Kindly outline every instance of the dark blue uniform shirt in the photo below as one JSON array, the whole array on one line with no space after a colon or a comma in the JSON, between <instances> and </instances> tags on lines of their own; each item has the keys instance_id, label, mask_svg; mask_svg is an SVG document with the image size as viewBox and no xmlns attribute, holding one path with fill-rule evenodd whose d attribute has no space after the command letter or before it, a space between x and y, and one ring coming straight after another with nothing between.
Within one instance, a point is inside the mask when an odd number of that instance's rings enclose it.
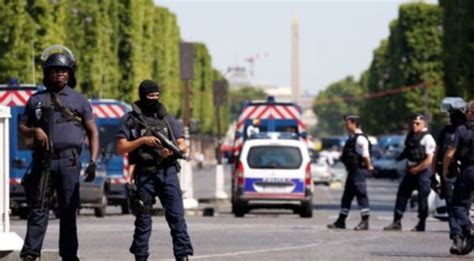
<instances>
[{"instance_id":1,"label":"dark blue uniform shirt","mask_svg":"<svg viewBox=\"0 0 474 261\"><path fill-rule=\"evenodd\" d=\"M470 146L471 139L473 139L474 135L470 129L465 125L460 125L460 126L456 128L456 130L449 143L449 146L457 149L456 152L455 157L459 157L461 152L462 151L460 151L463 146ZM468 124L474 124L472 121L467 123Z\"/></svg>"},{"instance_id":2,"label":"dark blue uniform shirt","mask_svg":"<svg viewBox=\"0 0 474 261\"><path fill-rule=\"evenodd\" d=\"M57 120L63 117L59 111L55 110L54 117L54 123L52 139L54 149L59 150L71 147L81 147L85 139L85 133L82 126L77 126L74 122L70 121L58 123ZM62 105L63 106L77 112L82 119L84 123L93 119L92 107L85 97L68 86L65 86L62 91L58 93L58 98ZM26 122L26 127L38 127L42 116L40 108L45 106L47 97L51 93L44 91L40 91L31 96L27 102L23 117Z\"/></svg>"},{"instance_id":3,"label":"dark blue uniform shirt","mask_svg":"<svg viewBox=\"0 0 474 261\"><path fill-rule=\"evenodd\" d=\"M124 138L130 141L137 139L142 136L142 130L138 129L134 126L131 114L133 112L128 112L122 117L119 129L115 137L119 139ZM184 138L184 135L182 127L174 117L168 114L164 117L169 123L172 131L176 139ZM146 120L147 116L143 116Z\"/></svg>"}]
</instances>

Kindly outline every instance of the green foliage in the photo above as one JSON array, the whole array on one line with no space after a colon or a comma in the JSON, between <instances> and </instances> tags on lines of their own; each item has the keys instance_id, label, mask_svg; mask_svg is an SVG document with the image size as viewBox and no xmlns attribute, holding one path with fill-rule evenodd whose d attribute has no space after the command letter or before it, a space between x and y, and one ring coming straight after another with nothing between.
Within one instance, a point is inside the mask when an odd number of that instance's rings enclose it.
<instances>
[{"instance_id":1,"label":"green foliage","mask_svg":"<svg viewBox=\"0 0 474 261\"><path fill-rule=\"evenodd\" d=\"M214 69L213 72L213 78L214 80L225 81L225 99L224 104L220 107L219 111L220 115L220 120L221 130L224 132L226 128L227 125L228 127L231 121L230 111L231 105L229 91L229 84L228 82L220 72ZM221 133L221 135L225 135L225 133Z\"/></svg>"},{"instance_id":2,"label":"green foliage","mask_svg":"<svg viewBox=\"0 0 474 261\"><path fill-rule=\"evenodd\" d=\"M315 112L320 116L321 130L336 134L341 125L336 123L342 114L359 110L365 131L371 134L378 134L398 132L404 130L407 126L406 122L413 113L425 113L433 119L435 127L440 124L443 116L439 111L439 104L444 94L443 87L440 80L443 76L442 49L442 11L438 6L422 3L408 3L400 6L398 19L390 23L390 34L387 40L383 40L378 48L374 52L373 59L368 71L364 72L359 83L350 83L347 79L329 86L327 90L319 95L315 102ZM342 101L340 97L349 95L360 96L363 92L370 93L381 93L390 91L395 93L379 97L369 97L356 105ZM401 87L410 86L424 82L427 89L419 88L401 93L395 92ZM351 86L351 84L359 86L358 92L350 94L342 86ZM332 99L331 106L318 106L318 100Z\"/></svg>"},{"instance_id":3,"label":"green foliage","mask_svg":"<svg viewBox=\"0 0 474 261\"><path fill-rule=\"evenodd\" d=\"M452 0L440 0L440 5L444 8L443 25L445 37L443 41L445 73L444 78L446 94L450 96L460 96L469 99L474 98L474 90L473 92L474 81L474 1Z\"/></svg>"},{"instance_id":4,"label":"green foliage","mask_svg":"<svg viewBox=\"0 0 474 261\"><path fill-rule=\"evenodd\" d=\"M319 118L319 123L318 130L320 134L328 134L335 135L344 133L344 127L342 117L347 114L358 114L359 110L358 106L360 102L354 101L345 101L341 98L346 97L359 96L363 93L362 86L351 77L347 77L340 81L330 84L325 91L321 92L314 101L313 109Z\"/></svg>"},{"instance_id":5,"label":"green foliage","mask_svg":"<svg viewBox=\"0 0 474 261\"><path fill-rule=\"evenodd\" d=\"M0 82L7 82L10 77L14 77L23 82L33 82L32 73L34 69L34 46L35 28L29 15L26 10L26 0L18 1L0 0L0 50Z\"/></svg>"},{"instance_id":6,"label":"green foliage","mask_svg":"<svg viewBox=\"0 0 474 261\"><path fill-rule=\"evenodd\" d=\"M248 87L244 87L234 90L230 90L229 94L230 104L230 119L233 121L237 120L239 114L241 109L244 102L254 100L261 100L266 98L266 95L264 91L260 89L257 89L251 86L246 86Z\"/></svg>"},{"instance_id":7,"label":"green foliage","mask_svg":"<svg viewBox=\"0 0 474 261\"><path fill-rule=\"evenodd\" d=\"M53 44L63 44L72 50L76 58L76 76L78 87L85 95L119 99L130 103L138 98L138 85L144 79L154 79L161 87L161 99L171 113L178 116L182 116L183 100L183 84L180 79L179 45L181 41L180 32L176 16L166 8L155 5L153 0L122 0L116 1L100 0L0 0L0 79L1 83L7 82L10 77L15 77L21 82L40 82L43 76L39 56L44 49ZM203 133L212 133L216 131L212 88L213 80L223 77L213 70L210 55L204 44L195 44L195 77L191 84L191 100L192 118L199 121L199 131ZM229 111L222 111L224 124L229 122ZM227 102L224 107L228 109L231 104ZM32 73L35 69L36 77Z\"/></svg>"},{"instance_id":8,"label":"green foliage","mask_svg":"<svg viewBox=\"0 0 474 261\"><path fill-rule=\"evenodd\" d=\"M194 76L192 81L190 90L191 94L191 118L198 121L200 131L204 133L213 133L216 131L215 124L215 112L213 104L213 72L210 55L205 45L201 43L193 43L194 63Z\"/></svg>"}]
</instances>

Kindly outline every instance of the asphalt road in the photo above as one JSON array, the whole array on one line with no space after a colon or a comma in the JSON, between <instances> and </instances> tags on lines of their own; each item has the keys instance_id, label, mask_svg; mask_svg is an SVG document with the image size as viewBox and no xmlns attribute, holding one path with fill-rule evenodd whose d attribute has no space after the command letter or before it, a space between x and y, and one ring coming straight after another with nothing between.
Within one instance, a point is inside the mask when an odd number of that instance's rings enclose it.
<instances>
[{"instance_id":1,"label":"asphalt road","mask_svg":"<svg viewBox=\"0 0 474 261\"><path fill-rule=\"evenodd\" d=\"M193 259L206 260L427 260L470 259L474 258L474 254L466 257L453 257L448 252L451 243L448 237L448 223L429 218L427 225L427 231L423 233L409 231L417 222L416 213L409 209L403 221L403 232L383 232L382 228L391 222L396 190L398 183L386 180L369 180L369 195L372 211L369 231L358 232L351 230L359 221L359 214L355 201L347 224L349 229L342 231L330 231L325 227L337 217L342 189L317 186L314 201L314 218L305 220L287 210L254 210L243 218L235 218L230 212L230 203L215 205L217 211L215 217L207 217L188 215L187 221L195 252ZM119 215L119 208L109 207L107 212L112 213L103 218L95 218L90 210L81 211L78 221L81 260L133 260L133 256L128 251L133 233L133 215ZM168 227L163 216L155 216L153 232L150 244L151 252L150 260L173 260L172 245ZM214 168L207 168L200 171L195 171L194 176L195 197L199 199L208 199L213 196ZM51 217L44 245L45 249L57 249L58 229L58 220ZM21 236L25 236L26 222L13 217L10 228ZM211 206L202 203L200 207Z\"/></svg>"}]
</instances>

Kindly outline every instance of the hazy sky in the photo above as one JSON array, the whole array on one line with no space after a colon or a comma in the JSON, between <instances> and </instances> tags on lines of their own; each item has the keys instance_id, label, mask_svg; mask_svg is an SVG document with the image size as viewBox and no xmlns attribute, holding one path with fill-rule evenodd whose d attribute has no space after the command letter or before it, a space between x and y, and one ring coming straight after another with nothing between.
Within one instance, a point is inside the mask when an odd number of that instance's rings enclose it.
<instances>
[{"instance_id":1,"label":"hazy sky","mask_svg":"<svg viewBox=\"0 0 474 261\"><path fill-rule=\"evenodd\" d=\"M214 67L224 73L229 66L239 65L247 67L246 57L259 53L268 53L268 57L258 60L255 64L255 78L257 82L285 86L290 86L291 72L291 24L293 13L298 14L300 22L300 52L301 88L314 94L323 89L330 83L350 75L358 77L363 70L367 69L372 59L373 51L389 33L388 27L391 20L396 19L400 3L411 2L402 0L346 1L331 0L323 1L212 1L154 0L159 5L167 7L177 15L183 41L204 42L211 52ZM437 0L429 0L430 3L437 3Z\"/></svg>"}]
</instances>

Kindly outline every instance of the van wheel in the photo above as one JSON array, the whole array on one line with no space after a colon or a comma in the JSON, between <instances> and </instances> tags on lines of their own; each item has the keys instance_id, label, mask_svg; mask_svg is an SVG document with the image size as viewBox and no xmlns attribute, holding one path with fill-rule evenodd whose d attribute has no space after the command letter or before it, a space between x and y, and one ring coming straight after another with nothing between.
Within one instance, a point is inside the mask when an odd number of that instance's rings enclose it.
<instances>
[{"instance_id":1,"label":"van wheel","mask_svg":"<svg viewBox=\"0 0 474 261\"><path fill-rule=\"evenodd\" d=\"M235 217L244 217L247 212L247 208L246 204L241 202L236 201L232 203L232 212L233 212Z\"/></svg>"},{"instance_id":2,"label":"van wheel","mask_svg":"<svg viewBox=\"0 0 474 261\"><path fill-rule=\"evenodd\" d=\"M310 202L303 202L301 206L300 211L299 213L300 217L305 218L312 218L313 216L313 210L312 201L308 201Z\"/></svg>"},{"instance_id":3,"label":"van wheel","mask_svg":"<svg viewBox=\"0 0 474 261\"><path fill-rule=\"evenodd\" d=\"M101 203L99 207L94 208L94 215L97 217L101 217L101 218L105 216L107 203L107 199L105 195L103 195L102 198Z\"/></svg>"}]
</instances>

